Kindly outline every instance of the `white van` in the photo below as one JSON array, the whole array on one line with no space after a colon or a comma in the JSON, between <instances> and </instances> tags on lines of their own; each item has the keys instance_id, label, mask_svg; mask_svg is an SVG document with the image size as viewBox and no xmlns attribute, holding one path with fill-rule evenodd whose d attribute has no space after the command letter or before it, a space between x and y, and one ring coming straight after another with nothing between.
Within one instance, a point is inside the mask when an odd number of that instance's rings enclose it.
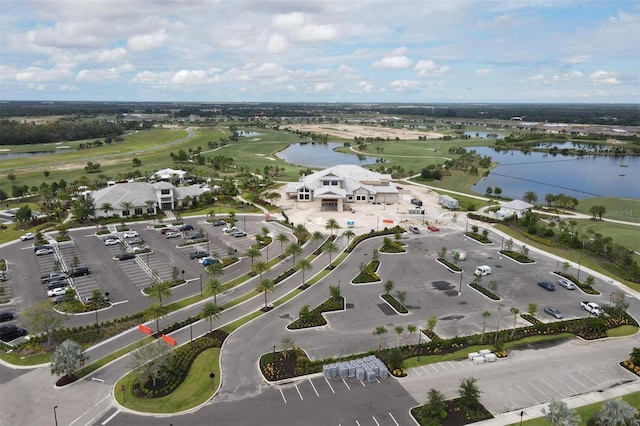
<instances>
[{"instance_id":1,"label":"white van","mask_svg":"<svg viewBox=\"0 0 640 426\"><path fill-rule=\"evenodd\" d=\"M452 249L451 253L455 260L456 255L458 260L463 261L466 259L466 252L460 249Z\"/></svg>"},{"instance_id":2,"label":"white van","mask_svg":"<svg viewBox=\"0 0 640 426\"><path fill-rule=\"evenodd\" d=\"M491 267L490 267L486 265L482 265L482 266L477 267L474 273L477 276L485 276L491 274Z\"/></svg>"}]
</instances>

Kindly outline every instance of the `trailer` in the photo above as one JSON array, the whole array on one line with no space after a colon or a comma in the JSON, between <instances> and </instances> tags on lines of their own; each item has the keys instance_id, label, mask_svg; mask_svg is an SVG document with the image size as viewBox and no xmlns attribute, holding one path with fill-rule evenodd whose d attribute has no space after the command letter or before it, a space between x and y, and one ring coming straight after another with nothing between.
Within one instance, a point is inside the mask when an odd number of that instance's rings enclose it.
<instances>
[{"instance_id":1,"label":"trailer","mask_svg":"<svg viewBox=\"0 0 640 426\"><path fill-rule=\"evenodd\" d=\"M459 203L457 202L459 201L454 198L447 195L440 195L439 198L439 204L446 208L451 210L455 210L459 208Z\"/></svg>"}]
</instances>

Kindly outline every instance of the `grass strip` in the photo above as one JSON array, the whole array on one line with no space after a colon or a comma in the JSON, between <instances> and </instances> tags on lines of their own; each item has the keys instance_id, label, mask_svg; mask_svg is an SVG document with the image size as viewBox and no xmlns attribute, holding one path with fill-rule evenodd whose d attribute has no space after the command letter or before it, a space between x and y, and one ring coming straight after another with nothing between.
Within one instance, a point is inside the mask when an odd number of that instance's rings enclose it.
<instances>
[{"instance_id":1,"label":"grass strip","mask_svg":"<svg viewBox=\"0 0 640 426\"><path fill-rule=\"evenodd\" d=\"M151 336L147 336L139 341L119 349L102 358L83 367L74 374L78 380L79 379L88 375L111 362L128 353L138 348L141 344L145 345L149 343L155 339Z\"/></svg>"}]
</instances>

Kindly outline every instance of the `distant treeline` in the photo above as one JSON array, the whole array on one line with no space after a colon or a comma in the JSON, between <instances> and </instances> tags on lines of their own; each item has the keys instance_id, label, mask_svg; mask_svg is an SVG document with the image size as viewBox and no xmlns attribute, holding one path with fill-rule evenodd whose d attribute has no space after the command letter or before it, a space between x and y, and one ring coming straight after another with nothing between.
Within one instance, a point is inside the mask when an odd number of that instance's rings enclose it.
<instances>
[{"instance_id":1,"label":"distant treeline","mask_svg":"<svg viewBox=\"0 0 640 426\"><path fill-rule=\"evenodd\" d=\"M129 130L133 129L148 128L153 124L149 122L139 122L135 121L118 123L103 121L80 121L76 122L62 121L58 121L51 123L38 125L31 123L20 123L16 121L6 120L0 120L0 145L19 145L49 143L64 141L69 141L100 138L115 138Z\"/></svg>"}]
</instances>

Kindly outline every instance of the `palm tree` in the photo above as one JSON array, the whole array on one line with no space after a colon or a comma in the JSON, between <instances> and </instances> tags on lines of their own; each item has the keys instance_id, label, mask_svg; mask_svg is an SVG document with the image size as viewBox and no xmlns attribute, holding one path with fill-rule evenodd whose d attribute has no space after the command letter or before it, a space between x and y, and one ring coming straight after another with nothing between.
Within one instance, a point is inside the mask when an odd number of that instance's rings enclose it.
<instances>
[{"instance_id":1,"label":"palm tree","mask_svg":"<svg viewBox=\"0 0 640 426\"><path fill-rule=\"evenodd\" d=\"M536 193L533 191L526 191L523 195L523 201L527 202L528 203L533 203L537 202L538 198Z\"/></svg>"},{"instance_id":2,"label":"palm tree","mask_svg":"<svg viewBox=\"0 0 640 426\"><path fill-rule=\"evenodd\" d=\"M306 228L303 224L299 224L294 227L293 233L299 241L302 241L308 232Z\"/></svg>"},{"instance_id":3,"label":"palm tree","mask_svg":"<svg viewBox=\"0 0 640 426\"><path fill-rule=\"evenodd\" d=\"M350 239L354 237L355 237L355 233L352 230L348 229L342 233L342 236L347 238L347 245L349 245Z\"/></svg>"},{"instance_id":4,"label":"palm tree","mask_svg":"<svg viewBox=\"0 0 640 426\"><path fill-rule=\"evenodd\" d=\"M407 327L407 331L409 334L409 342L410 348L412 345L412 334L417 331L417 327L416 326L412 324L408 324Z\"/></svg>"},{"instance_id":5,"label":"palm tree","mask_svg":"<svg viewBox=\"0 0 640 426\"><path fill-rule=\"evenodd\" d=\"M144 317L143 317L146 321L151 320L155 320L156 326L156 330L158 334L160 333L159 328L159 319L163 318L168 312L167 308L163 306L159 303L155 303L148 307L144 312Z\"/></svg>"},{"instance_id":6,"label":"palm tree","mask_svg":"<svg viewBox=\"0 0 640 426\"><path fill-rule=\"evenodd\" d=\"M276 287L276 285L273 280L269 279L264 279L260 280L256 287L256 291L265 293L264 294L264 298L265 302L264 310L268 308L267 297L267 292L274 292Z\"/></svg>"},{"instance_id":7,"label":"palm tree","mask_svg":"<svg viewBox=\"0 0 640 426\"><path fill-rule=\"evenodd\" d=\"M622 426L626 426L630 425L637 426L639 423L637 418L638 410L630 405L625 401L620 398L614 398L616 399L607 400L602 407L596 414L597 424L601 425Z\"/></svg>"},{"instance_id":8,"label":"palm tree","mask_svg":"<svg viewBox=\"0 0 640 426\"><path fill-rule=\"evenodd\" d=\"M262 274L270 269L266 261L257 261L251 268L253 273L258 274L260 279L262 279Z\"/></svg>"},{"instance_id":9,"label":"palm tree","mask_svg":"<svg viewBox=\"0 0 640 426\"><path fill-rule=\"evenodd\" d=\"M549 405L547 410L542 410L552 426L577 426L581 424L580 416L576 413L574 409L570 409L566 403L562 401L556 401L552 400ZM604 423L607 424L613 425L617 423Z\"/></svg>"},{"instance_id":10,"label":"palm tree","mask_svg":"<svg viewBox=\"0 0 640 426\"><path fill-rule=\"evenodd\" d=\"M222 308L215 303L207 302L202 307L200 314L201 318L208 318L210 327L210 332L214 331L213 330L213 319L219 319L222 311Z\"/></svg>"},{"instance_id":11,"label":"palm tree","mask_svg":"<svg viewBox=\"0 0 640 426\"><path fill-rule=\"evenodd\" d=\"M312 265L310 261L306 258L302 258L295 264L295 268L302 271L302 285L305 286L305 271L308 270L312 269Z\"/></svg>"},{"instance_id":12,"label":"palm tree","mask_svg":"<svg viewBox=\"0 0 640 426\"><path fill-rule=\"evenodd\" d=\"M341 298L341 290L339 286L333 286L329 285L330 296L331 300L335 301L339 301ZM640 349L638 349L638 350L640 354Z\"/></svg>"},{"instance_id":13,"label":"palm tree","mask_svg":"<svg viewBox=\"0 0 640 426\"><path fill-rule=\"evenodd\" d=\"M249 257L251 261L251 266L253 266L254 260L255 258L259 258L262 255L259 249L254 246L250 246L245 253L245 256Z\"/></svg>"},{"instance_id":14,"label":"palm tree","mask_svg":"<svg viewBox=\"0 0 640 426\"><path fill-rule=\"evenodd\" d=\"M383 326L379 326L374 330L373 335L378 337L379 341L379 346L378 351L381 351L381 341L382 335L386 334L387 333L387 329Z\"/></svg>"},{"instance_id":15,"label":"palm tree","mask_svg":"<svg viewBox=\"0 0 640 426\"><path fill-rule=\"evenodd\" d=\"M206 273L211 277L214 278L220 278L224 274L224 270L222 264L218 262L210 265L205 268Z\"/></svg>"},{"instance_id":16,"label":"palm tree","mask_svg":"<svg viewBox=\"0 0 640 426\"><path fill-rule=\"evenodd\" d=\"M105 217L109 216L108 215L108 212L113 209L113 208L112 204L108 203L103 203L100 208L105 213Z\"/></svg>"},{"instance_id":17,"label":"palm tree","mask_svg":"<svg viewBox=\"0 0 640 426\"><path fill-rule=\"evenodd\" d=\"M157 201L151 200L147 200L146 199L145 204L147 207L147 212L149 212L149 210L153 210L155 208L156 202Z\"/></svg>"},{"instance_id":18,"label":"palm tree","mask_svg":"<svg viewBox=\"0 0 640 426\"><path fill-rule=\"evenodd\" d=\"M316 251L318 251L319 247L319 242L320 242L324 239L324 235L319 231L315 231L311 236L311 240L315 242L316 246Z\"/></svg>"},{"instance_id":19,"label":"palm tree","mask_svg":"<svg viewBox=\"0 0 640 426\"><path fill-rule=\"evenodd\" d=\"M394 329L397 335L397 347L401 346L400 345L400 339L402 332L403 334L404 328L401 326L396 326Z\"/></svg>"},{"instance_id":20,"label":"palm tree","mask_svg":"<svg viewBox=\"0 0 640 426\"><path fill-rule=\"evenodd\" d=\"M281 254L280 256L282 259L283 255L283 244L289 242L289 238L286 234L282 233L279 233L276 237L276 242L277 240L280 244L281 248Z\"/></svg>"},{"instance_id":21,"label":"palm tree","mask_svg":"<svg viewBox=\"0 0 640 426\"><path fill-rule=\"evenodd\" d=\"M127 211L128 213L127 217L128 216L131 214L130 211L133 207L133 203L131 202L123 202L119 204L122 209L124 214L124 211Z\"/></svg>"},{"instance_id":22,"label":"palm tree","mask_svg":"<svg viewBox=\"0 0 640 426\"><path fill-rule=\"evenodd\" d=\"M296 255L300 255L304 252L303 251L302 247L298 244L297 243L293 243L288 246L286 251L285 254L287 256L292 256L292 265L295 265L295 261Z\"/></svg>"},{"instance_id":23,"label":"palm tree","mask_svg":"<svg viewBox=\"0 0 640 426\"><path fill-rule=\"evenodd\" d=\"M387 280L384 285L384 287L385 295L389 295L392 290L394 286L394 282L391 280Z\"/></svg>"},{"instance_id":24,"label":"palm tree","mask_svg":"<svg viewBox=\"0 0 640 426\"><path fill-rule=\"evenodd\" d=\"M147 288L147 293L149 297L153 300L157 300L160 305L163 306L163 298L168 298L172 296L171 285L168 281L163 281L155 283Z\"/></svg>"},{"instance_id":25,"label":"palm tree","mask_svg":"<svg viewBox=\"0 0 640 426\"><path fill-rule=\"evenodd\" d=\"M513 327L511 335L511 337L513 337L515 333L516 327L517 316L520 312L519 308L513 307L511 309L510 307L510 311L514 316Z\"/></svg>"},{"instance_id":26,"label":"palm tree","mask_svg":"<svg viewBox=\"0 0 640 426\"><path fill-rule=\"evenodd\" d=\"M545 195L545 202L546 202L548 207L552 206L551 205L555 200L555 195L549 193Z\"/></svg>"},{"instance_id":27,"label":"palm tree","mask_svg":"<svg viewBox=\"0 0 640 426\"><path fill-rule=\"evenodd\" d=\"M214 303L217 304L217 294L220 294L224 289L224 288L221 281L216 278L213 278L208 281L206 285L206 289L207 293L210 293L214 295Z\"/></svg>"},{"instance_id":28,"label":"palm tree","mask_svg":"<svg viewBox=\"0 0 640 426\"><path fill-rule=\"evenodd\" d=\"M329 255L329 269L333 269L332 260L332 254L338 252L339 250L338 246L332 241L327 241L324 245L324 249Z\"/></svg>"},{"instance_id":29,"label":"palm tree","mask_svg":"<svg viewBox=\"0 0 640 426\"><path fill-rule=\"evenodd\" d=\"M533 317L535 317L537 312L538 306L537 304L533 303L529 303L528 308L528 313Z\"/></svg>"},{"instance_id":30,"label":"palm tree","mask_svg":"<svg viewBox=\"0 0 640 426\"><path fill-rule=\"evenodd\" d=\"M488 318L492 315L491 314L489 311L485 311L481 313L481 315L483 318L483 324L482 333L481 344L484 343L484 340L486 328L486 324L487 318Z\"/></svg>"},{"instance_id":31,"label":"palm tree","mask_svg":"<svg viewBox=\"0 0 640 426\"><path fill-rule=\"evenodd\" d=\"M333 236L333 231L336 230L340 229L340 227L338 223L335 219L332 218L328 220L325 226L325 228L331 232L331 236Z\"/></svg>"}]
</instances>

